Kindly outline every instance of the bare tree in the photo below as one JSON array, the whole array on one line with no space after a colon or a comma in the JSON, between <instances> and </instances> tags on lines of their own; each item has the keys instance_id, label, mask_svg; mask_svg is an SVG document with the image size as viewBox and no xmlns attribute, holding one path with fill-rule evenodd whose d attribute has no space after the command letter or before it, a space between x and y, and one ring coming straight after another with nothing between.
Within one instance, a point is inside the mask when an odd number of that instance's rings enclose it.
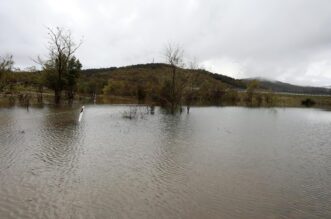
<instances>
[{"instance_id":1,"label":"bare tree","mask_svg":"<svg viewBox=\"0 0 331 219\"><path fill-rule=\"evenodd\" d=\"M170 109L172 114L174 114L176 109L180 103L181 95L176 91L177 75L176 76L178 68L183 66L183 50L180 46L172 44L169 43L166 48L165 51L165 58L167 63L171 66L172 72L171 88Z\"/></svg>"},{"instance_id":2,"label":"bare tree","mask_svg":"<svg viewBox=\"0 0 331 219\"><path fill-rule=\"evenodd\" d=\"M2 91L6 84L6 74L9 72L11 72L14 64L13 57L12 55L7 55L3 57L0 57L0 91Z\"/></svg>"},{"instance_id":3,"label":"bare tree","mask_svg":"<svg viewBox=\"0 0 331 219\"><path fill-rule=\"evenodd\" d=\"M71 31L63 28L58 27L54 30L48 27L48 48L49 52L48 59L45 61L38 57L38 63L42 65L44 71L50 74L54 74L57 76L51 78L50 86L49 87L54 90L54 98L56 104L60 103L62 90L64 89L64 77L67 72L70 65L70 61L74 58L74 54L81 45L82 41L77 44L73 41Z\"/></svg>"},{"instance_id":4,"label":"bare tree","mask_svg":"<svg viewBox=\"0 0 331 219\"><path fill-rule=\"evenodd\" d=\"M11 55L6 55L5 57L1 57L0 55L0 74L7 72L10 72L12 70L14 62L13 60L13 56Z\"/></svg>"}]
</instances>

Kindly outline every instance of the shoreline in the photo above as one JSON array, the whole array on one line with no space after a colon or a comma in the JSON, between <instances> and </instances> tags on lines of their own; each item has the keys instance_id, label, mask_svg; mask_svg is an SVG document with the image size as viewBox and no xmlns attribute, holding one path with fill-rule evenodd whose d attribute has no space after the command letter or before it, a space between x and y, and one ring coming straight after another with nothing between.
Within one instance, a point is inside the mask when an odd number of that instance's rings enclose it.
<instances>
[{"instance_id":1,"label":"shoreline","mask_svg":"<svg viewBox=\"0 0 331 219\"><path fill-rule=\"evenodd\" d=\"M229 103L225 101L217 104L210 103L199 100L191 104L191 107L207 107L220 106L218 107L234 106L254 108L265 108L288 107L311 108L331 108L331 96L325 95L303 94L281 93L273 93L273 104L268 104L264 103L257 104L256 101L251 104L245 103L244 98L246 94L244 91L239 94L239 100L235 102ZM138 101L136 97L131 96L97 95L95 103L92 97L84 95L77 95L72 103L68 103L64 96L59 106L66 106L84 104L105 104L118 105L116 104L125 105L149 105L160 106L160 105L150 100ZM0 94L0 108L4 107L19 106L25 107L45 105L51 106L55 106L54 101L54 95L51 93L43 93L42 98L42 102L39 102L37 92L32 92L28 91L26 92L11 94ZM315 103L310 106L305 106L301 102L309 99ZM24 98L23 100L24 94L29 96L28 104ZM260 93L256 93L256 95L262 95L265 93L261 92ZM181 106L186 108L186 105Z\"/></svg>"}]
</instances>

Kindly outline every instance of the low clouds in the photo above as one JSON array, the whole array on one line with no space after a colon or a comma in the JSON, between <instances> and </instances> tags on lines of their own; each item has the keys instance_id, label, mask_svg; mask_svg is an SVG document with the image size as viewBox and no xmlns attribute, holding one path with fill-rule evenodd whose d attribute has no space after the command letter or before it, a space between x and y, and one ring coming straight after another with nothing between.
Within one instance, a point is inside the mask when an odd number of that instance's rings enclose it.
<instances>
[{"instance_id":1,"label":"low clouds","mask_svg":"<svg viewBox=\"0 0 331 219\"><path fill-rule=\"evenodd\" d=\"M84 44L77 53L85 68L129 65L131 64L163 61L162 51L167 42L176 42L183 46L187 59L197 58L206 69L235 77L262 77L305 85L331 85L331 2L327 0L213 0L160 1L150 0L126 0L116 1L102 0L94 2L83 0L37 0L33 1L13 0L1 0L0 5L0 25L2 29L0 36L0 55L7 53L13 53L17 67L26 67L34 64L31 59L37 56L46 54L47 35L46 26L50 27L61 26L71 29L76 39L84 38Z\"/></svg>"}]
</instances>

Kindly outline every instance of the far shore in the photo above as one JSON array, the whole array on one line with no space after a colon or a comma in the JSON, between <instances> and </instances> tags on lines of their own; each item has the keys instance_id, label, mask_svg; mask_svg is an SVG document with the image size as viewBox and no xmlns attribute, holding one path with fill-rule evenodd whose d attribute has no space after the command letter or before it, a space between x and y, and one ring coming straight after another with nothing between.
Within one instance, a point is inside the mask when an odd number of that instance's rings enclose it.
<instances>
[{"instance_id":1,"label":"far shore","mask_svg":"<svg viewBox=\"0 0 331 219\"><path fill-rule=\"evenodd\" d=\"M192 104L192 106L237 106L260 107L307 107L302 103L306 100L310 100L314 103L308 106L309 107L322 108L331 108L331 95L300 94L292 93L273 93L274 100L271 106L263 103L259 105L255 103L247 105L244 100L245 95L245 91L242 92L239 92L239 99L237 102L233 103L220 102L219 104L213 104L203 103L202 101ZM42 100L38 99L39 93L31 91L27 91L25 92L12 94L8 94L0 93L0 107L20 106L25 107L41 105L54 105L54 94L50 92L44 93L42 95ZM153 105L157 106L158 104L153 102L152 100L138 101L137 97L127 96L103 95L97 95L93 97L85 95L81 95L77 94L72 104L130 104ZM64 97L60 105L64 106L69 104ZM264 94L261 91L260 94Z\"/></svg>"}]
</instances>

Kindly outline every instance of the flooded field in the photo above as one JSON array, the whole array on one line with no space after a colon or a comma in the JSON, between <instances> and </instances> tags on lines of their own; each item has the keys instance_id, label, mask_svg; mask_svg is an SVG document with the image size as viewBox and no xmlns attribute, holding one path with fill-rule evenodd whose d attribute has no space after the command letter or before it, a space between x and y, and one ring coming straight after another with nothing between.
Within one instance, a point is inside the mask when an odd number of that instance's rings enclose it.
<instances>
[{"instance_id":1,"label":"flooded field","mask_svg":"<svg viewBox=\"0 0 331 219\"><path fill-rule=\"evenodd\" d=\"M53 108L49 107L24 109L17 107L0 109L0 218L292 218L331 218L331 112L315 109L285 108L203 107L191 109L191 113L173 116L164 113L157 107L154 115L148 114L146 107L138 107L135 119L123 119L123 113L130 111L134 107L110 105L87 105L82 120L78 122L80 108Z\"/></svg>"}]
</instances>

